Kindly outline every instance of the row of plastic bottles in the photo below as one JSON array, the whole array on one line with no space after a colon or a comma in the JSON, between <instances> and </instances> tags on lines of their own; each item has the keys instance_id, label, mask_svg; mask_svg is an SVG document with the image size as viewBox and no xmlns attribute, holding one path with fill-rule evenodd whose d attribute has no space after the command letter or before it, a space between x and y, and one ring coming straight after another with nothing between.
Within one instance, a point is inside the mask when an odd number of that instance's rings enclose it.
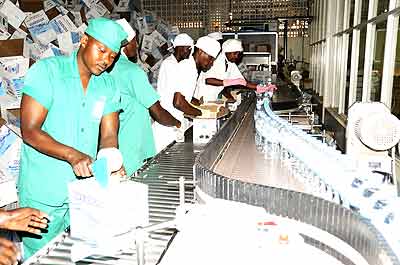
<instances>
[{"instance_id":1,"label":"row of plastic bottles","mask_svg":"<svg viewBox=\"0 0 400 265\"><path fill-rule=\"evenodd\" d=\"M384 181L382 176L372 172L368 169L360 168L356 159L344 154L313 137L297 127L293 126L273 113L270 107L270 98L259 94L254 116L256 132L255 139L257 150L264 154L265 159L272 159L276 160L290 170L293 176L304 184L308 193L334 202L356 211L368 219L382 231L398 245L400 254L400 238L396 232L397 226L400 222L400 204L394 186Z\"/></svg>"},{"instance_id":2,"label":"row of plastic bottles","mask_svg":"<svg viewBox=\"0 0 400 265\"><path fill-rule=\"evenodd\" d=\"M350 200L355 201L352 195L354 193L352 184L353 180L364 176L368 179L371 172L358 168L356 160L325 144L298 128L293 126L283 119L274 114L269 106L270 102L270 98L258 96L257 101L257 108L255 114L256 139L255 139L257 150L264 153L265 159L274 159L278 160L290 169L294 176L303 183L306 183L307 191L313 195L334 201L350 208Z\"/></svg>"}]
</instances>

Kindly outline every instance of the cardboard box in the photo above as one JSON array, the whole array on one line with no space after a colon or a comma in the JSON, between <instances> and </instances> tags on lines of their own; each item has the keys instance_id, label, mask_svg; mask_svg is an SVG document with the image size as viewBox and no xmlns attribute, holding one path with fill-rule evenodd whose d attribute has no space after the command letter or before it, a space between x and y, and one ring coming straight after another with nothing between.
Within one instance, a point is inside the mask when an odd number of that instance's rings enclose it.
<instances>
[{"instance_id":1,"label":"cardboard box","mask_svg":"<svg viewBox=\"0 0 400 265\"><path fill-rule=\"evenodd\" d=\"M219 126L219 120L217 119L193 119L193 143L196 144L204 144L208 143L213 136L217 133Z\"/></svg>"},{"instance_id":2,"label":"cardboard box","mask_svg":"<svg viewBox=\"0 0 400 265\"><path fill-rule=\"evenodd\" d=\"M0 45L1 49L0 50L0 57L22 56L24 55L25 42L24 39L12 39L8 40L0 40Z\"/></svg>"},{"instance_id":3,"label":"cardboard box","mask_svg":"<svg viewBox=\"0 0 400 265\"><path fill-rule=\"evenodd\" d=\"M113 6L112 2L111 2L107 0L99 0L99 3L100 1L109 12L110 13L114 10L114 6Z\"/></svg>"},{"instance_id":4,"label":"cardboard box","mask_svg":"<svg viewBox=\"0 0 400 265\"><path fill-rule=\"evenodd\" d=\"M18 180L20 164L20 155L22 143L22 139L6 125L6 121L0 118L0 207L14 203L18 201L17 193L16 184Z\"/></svg>"},{"instance_id":5,"label":"cardboard box","mask_svg":"<svg viewBox=\"0 0 400 265\"><path fill-rule=\"evenodd\" d=\"M27 17L24 22L24 23L28 29L29 28L38 25L43 24L47 24L49 21L49 19L46 14L43 10L41 10L37 12L27 16Z\"/></svg>"},{"instance_id":6,"label":"cardboard box","mask_svg":"<svg viewBox=\"0 0 400 265\"><path fill-rule=\"evenodd\" d=\"M91 249L92 253L74 253L71 255L84 257L93 254L107 254L105 253L97 253L103 251L112 252L116 252L120 250L129 248L129 243L134 243L133 233L136 227L141 226L147 226L149 222L148 191L148 186L144 184L132 181L127 181L119 183L114 183L105 188L101 187L94 177L89 179L77 180L68 184L68 192L69 196L71 236L89 243L99 249ZM83 250L76 249L72 252L78 252Z\"/></svg>"},{"instance_id":7,"label":"cardboard box","mask_svg":"<svg viewBox=\"0 0 400 265\"><path fill-rule=\"evenodd\" d=\"M0 57L0 71L1 77L9 79L12 79L21 78L25 76L28 70L30 61L29 59L22 56L14 56L10 57Z\"/></svg>"},{"instance_id":8,"label":"cardboard box","mask_svg":"<svg viewBox=\"0 0 400 265\"><path fill-rule=\"evenodd\" d=\"M45 12L45 13L49 20L51 20L55 18L61 14L59 10L58 11L57 7L53 7L51 8Z\"/></svg>"},{"instance_id":9,"label":"cardboard box","mask_svg":"<svg viewBox=\"0 0 400 265\"><path fill-rule=\"evenodd\" d=\"M4 169L4 171L8 174L11 179L17 182L19 174L20 162L20 156L22 144L22 139L20 135L12 128L8 125L4 119L0 118L0 168ZM0 175L0 183L2 182L1 179L5 180Z\"/></svg>"},{"instance_id":10,"label":"cardboard box","mask_svg":"<svg viewBox=\"0 0 400 265\"><path fill-rule=\"evenodd\" d=\"M41 10L44 9L43 0L19 0L20 5L20 9L25 12L36 12Z\"/></svg>"},{"instance_id":11,"label":"cardboard box","mask_svg":"<svg viewBox=\"0 0 400 265\"><path fill-rule=\"evenodd\" d=\"M80 10L81 21L86 24L87 24L87 20L88 20L86 15L86 11L84 6L82 6Z\"/></svg>"},{"instance_id":12,"label":"cardboard box","mask_svg":"<svg viewBox=\"0 0 400 265\"><path fill-rule=\"evenodd\" d=\"M7 119L7 123L12 125L18 128L20 128L21 121L20 114L20 108L15 108L13 109L7 109L6 112Z\"/></svg>"},{"instance_id":13,"label":"cardboard box","mask_svg":"<svg viewBox=\"0 0 400 265\"><path fill-rule=\"evenodd\" d=\"M16 28L20 27L27 15L22 11L14 4L10 1L9 0L5 0L3 4L4 5L0 5L0 12L6 16L9 24Z\"/></svg>"}]
</instances>

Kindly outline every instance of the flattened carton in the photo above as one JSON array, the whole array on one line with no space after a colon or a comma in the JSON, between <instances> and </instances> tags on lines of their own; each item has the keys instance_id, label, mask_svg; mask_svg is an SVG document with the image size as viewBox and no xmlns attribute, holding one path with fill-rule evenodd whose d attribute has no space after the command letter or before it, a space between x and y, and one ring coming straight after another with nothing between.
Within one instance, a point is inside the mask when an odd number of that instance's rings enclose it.
<instances>
[{"instance_id":1,"label":"flattened carton","mask_svg":"<svg viewBox=\"0 0 400 265\"><path fill-rule=\"evenodd\" d=\"M16 202L18 201L17 194L16 184L18 179L20 164L20 154L21 150L22 140L18 135L5 125L6 121L0 118L0 207Z\"/></svg>"}]
</instances>

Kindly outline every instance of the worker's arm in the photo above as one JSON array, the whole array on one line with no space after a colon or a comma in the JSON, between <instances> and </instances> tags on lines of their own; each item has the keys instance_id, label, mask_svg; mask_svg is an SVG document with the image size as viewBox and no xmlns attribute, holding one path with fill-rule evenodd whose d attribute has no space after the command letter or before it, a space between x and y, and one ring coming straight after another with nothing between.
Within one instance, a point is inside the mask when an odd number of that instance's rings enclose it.
<instances>
[{"instance_id":1,"label":"worker's arm","mask_svg":"<svg viewBox=\"0 0 400 265\"><path fill-rule=\"evenodd\" d=\"M226 86L224 87L233 86L237 86L246 87L249 89L253 90L257 90L257 84L252 82L250 82L242 78L231 79L223 80L215 78L207 78L206 80L206 84L212 86ZM228 90L224 89L222 93L225 97L229 99L233 99L232 95L230 94Z\"/></svg>"},{"instance_id":2,"label":"worker's arm","mask_svg":"<svg viewBox=\"0 0 400 265\"><path fill-rule=\"evenodd\" d=\"M28 144L40 152L58 159L66 161L72 166L74 173L78 176L86 177L92 175L89 166L92 162L92 158L89 156L69 146L63 144L57 141L44 131L41 128L47 116L48 110L30 96L26 94L23 94L21 104L21 131L24 142ZM43 165L45 171L46 165Z\"/></svg>"},{"instance_id":3,"label":"worker's arm","mask_svg":"<svg viewBox=\"0 0 400 265\"><path fill-rule=\"evenodd\" d=\"M221 80L214 78L207 78L206 80L206 84L211 85L218 86L222 86L226 87L230 86L243 87L256 91L258 93L268 91L270 90L265 86L261 86L256 83L248 81L242 78L231 79ZM223 91L225 97L230 98L232 97L229 92L225 91Z\"/></svg>"},{"instance_id":4,"label":"worker's arm","mask_svg":"<svg viewBox=\"0 0 400 265\"><path fill-rule=\"evenodd\" d=\"M166 110L162 107L159 101L155 103L149 108L150 114L154 120L161 124L165 126L174 126L178 128L180 128L181 124L180 121L175 118Z\"/></svg>"},{"instance_id":5,"label":"worker's arm","mask_svg":"<svg viewBox=\"0 0 400 265\"><path fill-rule=\"evenodd\" d=\"M225 87L222 91L221 94L222 92L222 94L228 101L233 102L235 101L234 97L233 97L228 88Z\"/></svg>"},{"instance_id":6,"label":"worker's arm","mask_svg":"<svg viewBox=\"0 0 400 265\"><path fill-rule=\"evenodd\" d=\"M216 86L224 86L223 82L224 81L216 78L207 78L205 81L205 82L207 85Z\"/></svg>"},{"instance_id":7,"label":"worker's arm","mask_svg":"<svg viewBox=\"0 0 400 265\"><path fill-rule=\"evenodd\" d=\"M119 117L117 112L112 112L102 117L100 125L100 136L99 149L106 148L112 148L110 147L118 148L118 137L119 121Z\"/></svg>"},{"instance_id":8,"label":"worker's arm","mask_svg":"<svg viewBox=\"0 0 400 265\"><path fill-rule=\"evenodd\" d=\"M119 119L119 114L116 112L112 112L102 117L100 125L100 136L99 149L106 148L118 148L118 141ZM125 176L126 174L124 166L112 174L116 174L120 176Z\"/></svg>"},{"instance_id":9,"label":"worker's arm","mask_svg":"<svg viewBox=\"0 0 400 265\"><path fill-rule=\"evenodd\" d=\"M183 112L188 115L198 116L202 115L201 111L199 109L195 108L188 103L185 98L181 93L177 92L175 92L173 102L173 106L177 109Z\"/></svg>"}]
</instances>

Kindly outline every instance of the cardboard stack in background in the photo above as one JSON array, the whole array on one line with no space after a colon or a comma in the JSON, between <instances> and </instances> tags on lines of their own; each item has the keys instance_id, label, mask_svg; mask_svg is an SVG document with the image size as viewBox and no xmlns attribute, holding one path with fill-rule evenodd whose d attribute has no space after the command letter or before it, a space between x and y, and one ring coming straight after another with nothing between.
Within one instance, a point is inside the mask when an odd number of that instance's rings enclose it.
<instances>
[{"instance_id":1,"label":"cardboard stack in background","mask_svg":"<svg viewBox=\"0 0 400 265\"><path fill-rule=\"evenodd\" d=\"M130 11L128 5L129 0L13 0L0 0L0 102L1 116L4 120L0 124L0 207L8 207L10 202L16 201L15 183L19 173L19 158L22 141L19 129L20 124L19 109L24 78L28 70L37 60L48 57L60 55L67 55L79 47L79 41L86 28L87 21L91 18L103 16L114 19L125 18L129 21L135 20L144 21L139 36L149 35L156 40L156 44L164 47L160 50L163 55L166 48L160 35L150 24L160 29L163 35L168 39L170 32L170 27L163 22L148 17L144 17ZM150 74L154 74L156 69L149 66L147 59L142 65L150 70ZM160 60L158 53L157 58L156 63Z\"/></svg>"},{"instance_id":2,"label":"cardboard stack in background","mask_svg":"<svg viewBox=\"0 0 400 265\"><path fill-rule=\"evenodd\" d=\"M132 13L131 23L133 27L137 29L138 34L137 38L139 46L139 57L138 63L148 74L150 82L155 89L157 89L157 80L160 67L163 60L172 53L172 41L179 33L179 29L175 26L171 26L153 13L149 11L145 11L141 13L135 12Z\"/></svg>"}]
</instances>

